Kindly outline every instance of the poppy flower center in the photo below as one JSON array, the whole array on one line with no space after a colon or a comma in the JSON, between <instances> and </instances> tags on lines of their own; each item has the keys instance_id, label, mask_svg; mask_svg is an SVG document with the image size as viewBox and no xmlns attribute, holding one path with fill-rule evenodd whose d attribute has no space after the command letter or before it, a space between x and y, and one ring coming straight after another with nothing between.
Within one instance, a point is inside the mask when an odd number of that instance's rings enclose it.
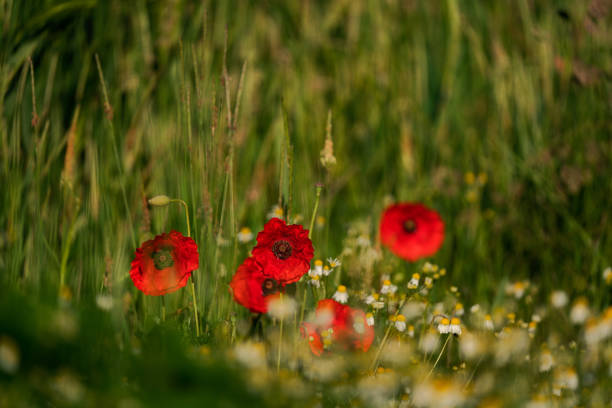
<instances>
[{"instance_id":1,"label":"poppy flower center","mask_svg":"<svg viewBox=\"0 0 612 408\"><path fill-rule=\"evenodd\" d=\"M410 233L414 232L416 230L417 226L414 220L410 219L407 219L403 224L403 228L405 232Z\"/></svg>"},{"instance_id":2,"label":"poppy flower center","mask_svg":"<svg viewBox=\"0 0 612 408\"><path fill-rule=\"evenodd\" d=\"M276 280L270 278L268 279L267 279L263 282L262 287L263 295L266 296L276 293L278 290L278 284Z\"/></svg>"},{"instance_id":3,"label":"poppy flower center","mask_svg":"<svg viewBox=\"0 0 612 408\"><path fill-rule=\"evenodd\" d=\"M171 248L161 248L154 252L152 256L154 264L156 269L161 270L173 266L174 260L172 256Z\"/></svg>"},{"instance_id":4,"label":"poppy flower center","mask_svg":"<svg viewBox=\"0 0 612 408\"><path fill-rule=\"evenodd\" d=\"M272 251L277 258L283 260L284 260L290 257L292 253L292 249L291 245L288 241L284 240L279 240L274 243L272 247Z\"/></svg>"}]
</instances>

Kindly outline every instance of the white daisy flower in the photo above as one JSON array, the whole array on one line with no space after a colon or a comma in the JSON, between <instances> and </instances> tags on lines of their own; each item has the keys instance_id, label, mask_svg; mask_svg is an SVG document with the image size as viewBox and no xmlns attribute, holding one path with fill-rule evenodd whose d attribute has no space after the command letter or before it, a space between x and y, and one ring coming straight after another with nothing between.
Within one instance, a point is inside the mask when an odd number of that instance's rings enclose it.
<instances>
[{"instance_id":1,"label":"white daisy flower","mask_svg":"<svg viewBox=\"0 0 612 408\"><path fill-rule=\"evenodd\" d=\"M332 258L330 257L326 259L331 269L341 266L341 263L339 259L337 258Z\"/></svg>"},{"instance_id":2,"label":"white daisy flower","mask_svg":"<svg viewBox=\"0 0 612 408\"><path fill-rule=\"evenodd\" d=\"M450 325L449 327L450 333L457 335L461 335L462 332L460 319L456 317L453 317L450 321Z\"/></svg>"},{"instance_id":3,"label":"white daisy flower","mask_svg":"<svg viewBox=\"0 0 612 408\"><path fill-rule=\"evenodd\" d=\"M484 323L484 328L487 330L493 331L494 329L494 324L493 322L490 314L486 314L485 316Z\"/></svg>"},{"instance_id":4,"label":"white daisy flower","mask_svg":"<svg viewBox=\"0 0 612 408\"><path fill-rule=\"evenodd\" d=\"M390 280L385 280L383 283L383 285L380 291L381 294L392 294L396 292L397 288L397 286L392 284Z\"/></svg>"},{"instance_id":5,"label":"white daisy flower","mask_svg":"<svg viewBox=\"0 0 612 408\"><path fill-rule=\"evenodd\" d=\"M332 269L327 265L326 264L323 268L322 272L324 276L328 276L331 273Z\"/></svg>"},{"instance_id":6,"label":"white daisy flower","mask_svg":"<svg viewBox=\"0 0 612 408\"><path fill-rule=\"evenodd\" d=\"M253 239L254 235L249 227L242 227L237 235L237 238L240 243L247 243Z\"/></svg>"},{"instance_id":7,"label":"white daisy flower","mask_svg":"<svg viewBox=\"0 0 612 408\"><path fill-rule=\"evenodd\" d=\"M267 215L268 219L275 218L282 218L284 214L283 211L283 209L278 205L274 205L271 210Z\"/></svg>"},{"instance_id":8,"label":"white daisy flower","mask_svg":"<svg viewBox=\"0 0 612 408\"><path fill-rule=\"evenodd\" d=\"M337 289L337 290L332 297L335 300L340 303L345 303L348 301L348 297L347 288L343 285L339 285Z\"/></svg>"},{"instance_id":9,"label":"white daisy flower","mask_svg":"<svg viewBox=\"0 0 612 408\"><path fill-rule=\"evenodd\" d=\"M313 275L315 276L311 276L311 278L308 282L308 283L317 288L321 287L320 286L320 279L318 275Z\"/></svg>"},{"instance_id":10,"label":"white daisy flower","mask_svg":"<svg viewBox=\"0 0 612 408\"><path fill-rule=\"evenodd\" d=\"M418 288L420 276L418 273L414 273L411 278L407 285L408 289L414 289Z\"/></svg>"},{"instance_id":11,"label":"white daisy flower","mask_svg":"<svg viewBox=\"0 0 612 408\"><path fill-rule=\"evenodd\" d=\"M446 334L450 333L450 320L447 318L442 318L437 327L440 334Z\"/></svg>"},{"instance_id":12,"label":"white daisy flower","mask_svg":"<svg viewBox=\"0 0 612 408\"><path fill-rule=\"evenodd\" d=\"M457 303L455 306L455 315L458 316L463 316L464 314L464 308L462 303Z\"/></svg>"},{"instance_id":13,"label":"white daisy flower","mask_svg":"<svg viewBox=\"0 0 612 408\"><path fill-rule=\"evenodd\" d=\"M314 269L309 270L309 274L312 278L312 276L321 276L323 273L323 262L320 260L318 259L314 261Z\"/></svg>"},{"instance_id":14,"label":"white daisy flower","mask_svg":"<svg viewBox=\"0 0 612 408\"><path fill-rule=\"evenodd\" d=\"M590 315L590 312L587 299L583 297L579 297L574 303L570 312L570 321L575 324L581 324L585 322Z\"/></svg>"},{"instance_id":15,"label":"white daisy flower","mask_svg":"<svg viewBox=\"0 0 612 408\"><path fill-rule=\"evenodd\" d=\"M374 317L372 313L367 313L366 316L366 321L369 327L370 326L374 326L375 322Z\"/></svg>"},{"instance_id":16,"label":"white daisy flower","mask_svg":"<svg viewBox=\"0 0 612 408\"><path fill-rule=\"evenodd\" d=\"M406 329L406 317L401 314L400 314L396 316L394 320L394 325L397 330L401 332L404 332Z\"/></svg>"},{"instance_id":17,"label":"white daisy flower","mask_svg":"<svg viewBox=\"0 0 612 408\"><path fill-rule=\"evenodd\" d=\"M373 303L379 299L379 295L376 293L369 295L365 298L365 303L369 305L373 304Z\"/></svg>"},{"instance_id":18,"label":"white daisy flower","mask_svg":"<svg viewBox=\"0 0 612 408\"><path fill-rule=\"evenodd\" d=\"M562 308L566 306L568 302L568 298L567 294L563 291L560 290L556 290L551 294L550 299L551 303L554 307L559 309Z\"/></svg>"},{"instance_id":19,"label":"white daisy flower","mask_svg":"<svg viewBox=\"0 0 612 408\"><path fill-rule=\"evenodd\" d=\"M602 274L602 276L604 280L607 285L612 285L612 267L609 267L605 268Z\"/></svg>"}]
</instances>

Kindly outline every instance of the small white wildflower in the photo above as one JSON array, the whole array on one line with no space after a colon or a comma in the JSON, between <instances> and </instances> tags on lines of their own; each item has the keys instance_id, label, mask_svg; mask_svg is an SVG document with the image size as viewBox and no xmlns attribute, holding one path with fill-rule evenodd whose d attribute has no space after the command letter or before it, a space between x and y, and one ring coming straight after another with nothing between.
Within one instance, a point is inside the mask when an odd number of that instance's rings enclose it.
<instances>
[{"instance_id":1,"label":"small white wildflower","mask_svg":"<svg viewBox=\"0 0 612 408\"><path fill-rule=\"evenodd\" d=\"M356 242L359 247L369 247L370 245L370 239L368 236L364 235L360 235L357 239Z\"/></svg>"},{"instance_id":2,"label":"small white wildflower","mask_svg":"<svg viewBox=\"0 0 612 408\"><path fill-rule=\"evenodd\" d=\"M562 308L566 306L568 302L568 298L567 294L563 291L559 290L556 290L551 294L550 299L552 305L556 308Z\"/></svg>"},{"instance_id":3,"label":"small white wildflower","mask_svg":"<svg viewBox=\"0 0 612 408\"><path fill-rule=\"evenodd\" d=\"M414 273L411 278L407 285L408 289L414 289L418 288L420 276L418 273Z\"/></svg>"},{"instance_id":4,"label":"small white wildflower","mask_svg":"<svg viewBox=\"0 0 612 408\"><path fill-rule=\"evenodd\" d=\"M439 271L438 270L438 266L433 264L429 262L425 262L425 263L422 268L422 271L426 273L435 272Z\"/></svg>"},{"instance_id":5,"label":"small white wildflower","mask_svg":"<svg viewBox=\"0 0 612 408\"><path fill-rule=\"evenodd\" d=\"M285 319L293 315L295 311L297 306L296 301L292 297L288 296L279 296L271 299L268 303L268 314L273 317L277 319Z\"/></svg>"},{"instance_id":6,"label":"small white wildflower","mask_svg":"<svg viewBox=\"0 0 612 408\"><path fill-rule=\"evenodd\" d=\"M346 303L348 300L348 295L347 288L343 285L339 285L337 289L337 290L332 297L335 300L340 303Z\"/></svg>"},{"instance_id":7,"label":"small white wildflower","mask_svg":"<svg viewBox=\"0 0 612 408\"><path fill-rule=\"evenodd\" d=\"M510 295L512 295L517 299L518 299L522 298L525 293L528 283L527 281L519 281L514 283L506 285L506 293Z\"/></svg>"},{"instance_id":8,"label":"small white wildflower","mask_svg":"<svg viewBox=\"0 0 612 408\"><path fill-rule=\"evenodd\" d=\"M278 205L274 205L271 210L267 215L268 219L275 218L282 218L284 213L283 214L283 209Z\"/></svg>"},{"instance_id":9,"label":"small white wildflower","mask_svg":"<svg viewBox=\"0 0 612 408\"><path fill-rule=\"evenodd\" d=\"M383 285L380 291L381 294L392 294L396 292L397 288L397 286L392 284L390 280L385 280L383 283Z\"/></svg>"},{"instance_id":10,"label":"small white wildflower","mask_svg":"<svg viewBox=\"0 0 612 408\"><path fill-rule=\"evenodd\" d=\"M0 339L0 371L3 371L8 374L15 374L19 368L20 358L19 350L17 345L14 340L3 335Z\"/></svg>"},{"instance_id":11,"label":"small white wildflower","mask_svg":"<svg viewBox=\"0 0 612 408\"><path fill-rule=\"evenodd\" d=\"M401 332L405 331L406 327L406 321L405 317L401 314L400 314L396 316L394 320L394 324L396 329Z\"/></svg>"},{"instance_id":12,"label":"small white wildflower","mask_svg":"<svg viewBox=\"0 0 612 408\"><path fill-rule=\"evenodd\" d=\"M369 305L370 305L379 299L379 295L376 293L368 295L365 299L365 303Z\"/></svg>"},{"instance_id":13,"label":"small white wildflower","mask_svg":"<svg viewBox=\"0 0 612 408\"><path fill-rule=\"evenodd\" d=\"M540 354L540 358L539 371L542 372L546 372L550 370L554 365L554 359L551 353L548 349L546 349Z\"/></svg>"},{"instance_id":14,"label":"small white wildflower","mask_svg":"<svg viewBox=\"0 0 612 408\"><path fill-rule=\"evenodd\" d=\"M413 325L409 325L407 329L407 333L409 337L413 338L415 333L414 331L414 327Z\"/></svg>"},{"instance_id":15,"label":"small white wildflower","mask_svg":"<svg viewBox=\"0 0 612 408\"><path fill-rule=\"evenodd\" d=\"M253 369L256 368L263 368L266 364L265 347L263 343L245 342L247 343L240 343L235 346L233 350L233 354L236 360L245 366Z\"/></svg>"},{"instance_id":16,"label":"small white wildflower","mask_svg":"<svg viewBox=\"0 0 612 408\"><path fill-rule=\"evenodd\" d=\"M323 262L320 260L318 259L314 261L314 269L309 270L309 274L312 278L312 276L322 276L323 272Z\"/></svg>"},{"instance_id":17,"label":"small white wildflower","mask_svg":"<svg viewBox=\"0 0 612 408\"><path fill-rule=\"evenodd\" d=\"M372 303L372 308L378 310L383 309L385 305L383 301L376 301Z\"/></svg>"},{"instance_id":18,"label":"small white wildflower","mask_svg":"<svg viewBox=\"0 0 612 408\"><path fill-rule=\"evenodd\" d=\"M565 369L557 371L555 374L555 384L561 388L566 388L572 390L576 390L578 387L578 377L576 371L570 367Z\"/></svg>"},{"instance_id":19,"label":"small white wildflower","mask_svg":"<svg viewBox=\"0 0 612 408\"><path fill-rule=\"evenodd\" d=\"M237 238L240 243L247 243L249 242L253 239L254 235L249 227L242 227L238 233Z\"/></svg>"},{"instance_id":20,"label":"small white wildflower","mask_svg":"<svg viewBox=\"0 0 612 408\"><path fill-rule=\"evenodd\" d=\"M612 267L609 267L605 268L602 274L602 276L604 280L607 285L612 285Z\"/></svg>"},{"instance_id":21,"label":"small white wildflower","mask_svg":"<svg viewBox=\"0 0 612 408\"><path fill-rule=\"evenodd\" d=\"M419 346L421 350L425 353L430 353L436 350L439 344L439 339L438 335L435 330L431 329L424 335Z\"/></svg>"},{"instance_id":22,"label":"small white wildflower","mask_svg":"<svg viewBox=\"0 0 612 408\"><path fill-rule=\"evenodd\" d=\"M431 289L433 286L433 279L431 277L427 276L424 280L424 284L427 289Z\"/></svg>"},{"instance_id":23,"label":"small white wildflower","mask_svg":"<svg viewBox=\"0 0 612 408\"><path fill-rule=\"evenodd\" d=\"M587 299L583 297L579 297L574 303L570 312L570 321L575 324L583 324L590 315L590 312Z\"/></svg>"},{"instance_id":24,"label":"small white wildflower","mask_svg":"<svg viewBox=\"0 0 612 408\"><path fill-rule=\"evenodd\" d=\"M480 311L480 306L479 304L475 304L471 306L470 311L472 314L476 313Z\"/></svg>"},{"instance_id":25,"label":"small white wildflower","mask_svg":"<svg viewBox=\"0 0 612 408\"><path fill-rule=\"evenodd\" d=\"M77 377L69 371L64 370L51 380L51 388L63 399L73 404L81 401L85 393L85 389Z\"/></svg>"},{"instance_id":26,"label":"small white wildflower","mask_svg":"<svg viewBox=\"0 0 612 408\"><path fill-rule=\"evenodd\" d=\"M326 264L323 268L322 272L324 276L329 276L330 272L331 274L332 269L327 265Z\"/></svg>"},{"instance_id":27,"label":"small white wildflower","mask_svg":"<svg viewBox=\"0 0 612 408\"><path fill-rule=\"evenodd\" d=\"M321 284L320 281L320 279L318 275L315 275L311 277L311 278L308 282L308 283L317 288L319 288Z\"/></svg>"},{"instance_id":28,"label":"small white wildflower","mask_svg":"<svg viewBox=\"0 0 612 408\"><path fill-rule=\"evenodd\" d=\"M463 316L464 314L464 309L463 304L459 303L458 302L455 306L455 315L458 316Z\"/></svg>"},{"instance_id":29,"label":"small white wildflower","mask_svg":"<svg viewBox=\"0 0 612 408\"><path fill-rule=\"evenodd\" d=\"M540 323L542 319L540 315L536 313L534 315L533 313L531 320L537 323Z\"/></svg>"},{"instance_id":30,"label":"small white wildflower","mask_svg":"<svg viewBox=\"0 0 612 408\"><path fill-rule=\"evenodd\" d=\"M370 326L374 326L375 322L375 321L374 317L372 313L367 313L366 316L366 321L369 327Z\"/></svg>"},{"instance_id":31,"label":"small white wildflower","mask_svg":"<svg viewBox=\"0 0 612 408\"><path fill-rule=\"evenodd\" d=\"M450 333L451 330L450 325L450 321L448 318L444 317L445 318L442 318L437 327L440 334L446 334Z\"/></svg>"},{"instance_id":32,"label":"small white wildflower","mask_svg":"<svg viewBox=\"0 0 612 408\"><path fill-rule=\"evenodd\" d=\"M113 305L113 298L111 295L107 294L98 294L96 297L96 303L98 307L102 310L106 311L110 311L112 309Z\"/></svg>"},{"instance_id":33,"label":"small white wildflower","mask_svg":"<svg viewBox=\"0 0 612 408\"><path fill-rule=\"evenodd\" d=\"M484 324L484 328L487 330L492 331L495 329L494 326L493 319L492 321L491 315L487 314L486 316L485 314Z\"/></svg>"},{"instance_id":34,"label":"small white wildflower","mask_svg":"<svg viewBox=\"0 0 612 408\"><path fill-rule=\"evenodd\" d=\"M449 329L450 333L457 335L461 335L462 332L460 319L456 317L454 317L450 320L450 324Z\"/></svg>"},{"instance_id":35,"label":"small white wildflower","mask_svg":"<svg viewBox=\"0 0 612 408\"><path fill-rule=\"evenodd\" d=\"M337 258L332 258L330 257L326 259L331 269L341 266L341 263L339 259Z\"/></svg>"},{"instance_id":36,"label":"small white wildflower","mask_svg":"<svg viewBox=\"0 0 612 408\"><path fill-rule=\"evenodd\" d=\"M528 324L528 334L532 337L535 335L537 327L537 322L533 321L532 321Z\"/></svg>"}]
</instances>

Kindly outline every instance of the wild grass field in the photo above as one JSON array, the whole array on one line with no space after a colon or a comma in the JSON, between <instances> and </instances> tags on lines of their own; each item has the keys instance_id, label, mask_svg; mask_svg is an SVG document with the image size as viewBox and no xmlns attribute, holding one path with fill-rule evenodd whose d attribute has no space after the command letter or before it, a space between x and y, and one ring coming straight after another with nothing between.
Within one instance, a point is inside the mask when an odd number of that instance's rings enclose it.
<instances>
[{"instance_id":1,"label":"wild grass field","mask_svg":"<svg viewBox=\"0 0 612 408\"><path fill-rule=\"evenodd\" d=\"M612 399L612 262L612 4L609 0L425 1L416 0L242 1L0 0L0 407L191 407L275 406L336 407L610 407ZM253 254L258 232L274 217L305 227L315 252L298 282L275 286L275 303L259 316L238 303L234 274ZM200 259L184 287L159 297L137 289L130 273L137 248L171 229L194 239ZM443 244L435 253L408 262L389 249L380 231L382 213L393 203L421 203L439 215L444 225ZM351 343L319 325L319 300L346 297L351 311L364 311L367 325L350 320ZM256 296L268 295L265 281Z\"/></svg>"}]
</instances>

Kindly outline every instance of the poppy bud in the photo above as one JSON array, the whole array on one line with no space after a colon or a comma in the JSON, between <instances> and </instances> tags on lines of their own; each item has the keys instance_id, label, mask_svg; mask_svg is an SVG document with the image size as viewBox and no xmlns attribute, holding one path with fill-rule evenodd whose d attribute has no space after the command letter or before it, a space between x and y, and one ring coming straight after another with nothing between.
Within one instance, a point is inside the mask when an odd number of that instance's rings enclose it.
<instances>
[{"instance_id":1,"label":"poppy bud","mask_svg":"<svg viewBox=\"0 0 612 408\"><path fill-rule=\"evenodd\" d=\"M163 207L161 206L166 206L170 203L170 199L168 196L164 195L158 195L148 200L148 203L153 206L158 206Z\"/></svg>"}]
</instances>

